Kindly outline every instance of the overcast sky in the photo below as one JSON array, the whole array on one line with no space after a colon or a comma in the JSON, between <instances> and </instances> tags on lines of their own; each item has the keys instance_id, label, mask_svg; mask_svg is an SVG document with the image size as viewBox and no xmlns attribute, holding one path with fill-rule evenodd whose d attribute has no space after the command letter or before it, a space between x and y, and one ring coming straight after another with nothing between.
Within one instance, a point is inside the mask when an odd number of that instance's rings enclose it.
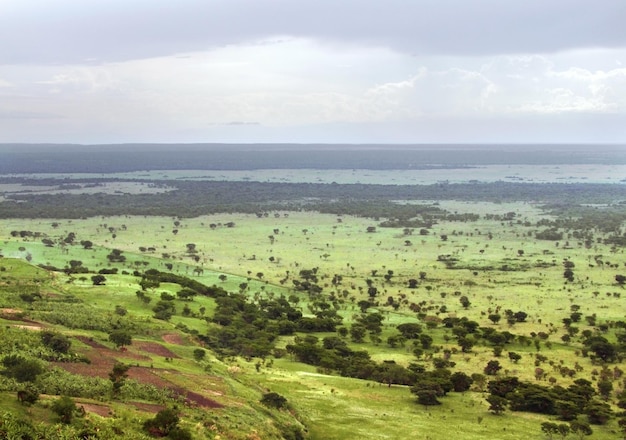
<instances>
[{"instance_id":1,"label":"overcast sky","mask_svg":"<svg viewBox=\"0 0 626 440\"><path fill-rule=\"evenodd\" d=\"M626 0L63 0L0 0L0 142L60 142L83 143L135 142L280 142L419 143L442 142L599 142L626 143Z\"/></svg>"}]
</instances>

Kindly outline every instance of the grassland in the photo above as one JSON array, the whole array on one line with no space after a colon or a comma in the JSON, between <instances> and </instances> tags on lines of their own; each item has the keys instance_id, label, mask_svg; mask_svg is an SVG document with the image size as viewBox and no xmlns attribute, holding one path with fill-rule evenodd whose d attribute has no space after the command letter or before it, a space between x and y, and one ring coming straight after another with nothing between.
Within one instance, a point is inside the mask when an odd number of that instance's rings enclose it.
<instances>
[{"instance_id":1,"label":"grassland","mask_svg":"<svg viewBox=\"0 0 626 440\"><path fill-rule=\"evenodd\" d=\"M311 316L311 297L292 288L300 270L316 268L324 295L334 295L345 326L353 324L359 315L358 302L368 298L366 279L379 289L369 313L379 312L385 316L380 341L347 342L351 349L366 349L377 362L393 360L404 367L417 360L409 344L393 347L385 343L399 323L423 321L409 305L423 302L426 315L432 318L465 317L483 326L527 336L542 332L550 335L537 346L515 342L506 348L523 356L516 364L503 355L501 376L514 375L524 381L535 382L536 354L546 355L544 384L567 386L580 377L595 381L602 366L580 355L581 342L576 338L566 344L561 337L568 332L562 323L576 304L583 317L595 315L594 326L582 319L578 329L596 331L600 324L625 319L620 287L614 276L625 272L623 249L603 245L599 231L591 245L567 234L559 241L536 240L536 222L547 215L533 204L467 204L451 202L439 205L452 212L470 211L482 215L478 221L437 223L424 235L399 228L382 228L372 219L305 212L271 212L266 215L226 214L189 218L121 216L66 220L15 219L1 221L2 308L21 310L21 323L5 312L2 326L41 326L69 334L78 353L102 360L102 379L115 360L134 364L132 377L139 385L194 390L220 408L184 407L183 424L198 438L280 438L280 427L303 422L311 439L396 438L447 439L453 431L468 439L541 437L540 423L556 418L511 410L497 417L489 412L484 389L449 394L439 406L420 406L407 387L322 374L314 367L297 362L290 356L258 362L254 359L209 355L206 361L194 361L192 352L201 344L194 335L203 334L209 325L199 315L211 316L216 306L213 298L197 297L191 302L176 300L178 312L167 322L153 319L152 306L137 300L138 278L131 273L151 269L174 272L229 291L243 291L253 302L263 298L296 295L304 316ZM116 351L106 332L47 323L43 311L18 299L19 292L40 291L51 305L69 297L93 314L116 320L115 305L124 307L137 332L127 352ZM440 353L449 350L457 372L482 373L485 364L494 358L493 347L478 342L469 353L461 352L449 329L441 325L430 332ZM117 416L99 421L103 428L127 424L137 433L148 412L133 416L135 397L129 395L117 401L78 398L83 405L103 405ZM27 412L7 390L0 409L39 421L55 420L43 400ZM287 397L292 412L267 409L257 402L267 389ZM526 311L527 321L508 325L505 318L495 324L487 318L495 310ZM79 260L91 273L71 275L34 268L39 264L63 268ZM615 420L594 428L592 439L620 438ZM117 266L118 274L107 274L104 286L94 286L90 278L93 272ZM577 364L583 369L573 377L560 375L557 366ZM156 298L162 291L175 295L178 285L163 283L150 294ZM609 402L617 412L617 397L624 384L616 379ZM111 263L106 259L113 248L123 251L125 263ZM39 239L11 235L12 230L41 232ZM564 280L564 260L573 263L574 280ZM149 391L138 386L133 391L149 404ZM484 214L504 215L515 212L511 220L487 219ZM75 369L76 374L90 376L97 368ZM278 347L292 343L294 336L281 336ZM192 316L182 316L179 310L187 303ZM408 279L420 279L416 289L408 288ZM61 244L70 233L74 234L74 244ZM94 246L87 250L78 243L89 239ZM459 300L465 295L472 304L465 308ZM336 274L343 278L339 286L330 282ZM51 247L42 243L41 236L55 241ZM168 405L168 396L152 404ZM614 327L604 333L614 341ZM148 377L139 374L148 370L158 371ZM84 343L92 339L100 349ZM400 306L388 305L389 296Z\"/></svg>"}]
</instances>

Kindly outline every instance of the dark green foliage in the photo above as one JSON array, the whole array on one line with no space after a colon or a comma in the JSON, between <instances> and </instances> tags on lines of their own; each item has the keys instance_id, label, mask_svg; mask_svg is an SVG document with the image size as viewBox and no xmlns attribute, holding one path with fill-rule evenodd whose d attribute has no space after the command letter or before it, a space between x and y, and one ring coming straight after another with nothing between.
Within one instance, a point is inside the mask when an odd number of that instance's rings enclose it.
<instances>
[{"instance_id":1,"label":"dark green foliage","mask_svg":"<svg viewBox=\"0 0 626 440\"><path fill-rule=\"evenodd\" d=\"M422 326L417 323L404 323L396 326L397 330L401 333L404 338L409 339L418 339L420 334L422 331Z\"/></svg>"},{"instance_id":2,"label":"dark green foliage","mask_svg":"<svg viewBox=\"0 0 626 440\"><path fill-rule=\"evenodd\" d=\"M167 292L163 291L160 295L161 300L166 301L172 301L176 299L177 298L173 295Z\"/></svg>"},{"instance_id":3,"label":"dark green foliage","mask_svg":"<svg viewBox=\"0 0 626 440\"><path fill-rule=\"evenodd\" d=\"M570 430L570 426L566 424L558 424L550 422L543 422L541 425L541 430L547 435L549 439L552 439L554 435L560 435L563 439L569 434Z\"/></svg>"},{"instance_id":4,"label":"dark green foliage","mask_svg":"<svg viewBox=\"0 0 626 440\"><path fill-rule=\"evenodd\" d=\"M193 352L193 356L196 361L200 361L204 359L206 356L206 352L204 349L200 348L196 348Z\"/></svg>"},{"instance_id":5,"label":"dark green foliage","mask_svg":"<svg viewBox=\"0 0 626 440\"><path fill-rule=\"evenodd\" d=\"M186 300L193 300L193 297L197 295L199 293L194 290L189 288L183 288L176 293L176 295L179 299Z\"/></svg>"},{"instance_id":6,"label":"dark green foliage","mask_svg":"<svg viewBox=\"0 0 626 440\"><path fill-rule=\"evenodd\" d=\"M62 396L54 401L51 406L52 411L57 415L62 423L69 424L72 420L77 411L76 403L70 398L66 396Z\"/></svg>"},{"instance_id":7,"label":"dark green foliage","mask_svg":"<svg viewBox=\"0 0 626 440\"><path fill-rule=\"evenodd\" d=\"M546 240L555 241L562 240L563 236L563 234L557 230L555 229L546 229L544 230L536 233L536 238L540 240Z\"/></svg>"},{"instance_id":8,"label":"dark green foliage","mask_svg":"<svg viewBox=\"0 0 626 440\"><path fill-rule=\"evenodd\" d=\"M132 337L130 331L123 329L119 329L121 330L116 330L112 331L109 335L109 341L113 342L117 348L132 344Z\"/></svg>"},{"instance_id":9,"label":"dark green foliage","mask_svg":"<svg viewBox=\"0 0 626 440\"><path fill-rule=\"evenodd\" d=\"M159 411L155 416L155 417L144 422L143 429L149 433L152 437L166 437L176 429L180 420L178 412L179 411L169 408Z\"/></svg>"},{"instance_id":10,"label":"dark green foliage","mask_svg":"<svg viewBox=\"0 0 626 440\"><path fill-rule=\"evenodd\" d=\"M5 369L2 373L9 377L13 378L19 382L33 382L37 376L43 373L44 369L42 365L39 361L32 359L28 359L18 355L10 355L2 358L2 364Z\"/></svg>"},{"instance_id":11,"label":"dark green foliage","mask_svg":"<svg viewBox=\"0 0 626 440\"><path fill-rule=\"evenodd\" d=\"M489 411L496 415L502 414L506 409L508 402L506 398L497 395L491 394L486 399L489 404Z\"/></svg>"},{"instance_id":12,"label":"dark green foliage","mask_svg":"<svg viewBox=\"0 0 626 440\"><path fill-rule=\"evenodd\" d=\"M495 325L496 324L500 321L501 317L501 315L499 314L489 314L488 319L492 321Z\"/></svg>"},{"instance_id":13,"label":"dark green foliage","mask_svg":"<svg viewBox=\"0 0 626 440\"><path fill-rule=\"evenodd\" d=\"M601 379L597 384L598 392L600 395L604 400L608 400L613 390L613 383L609 380L605 379Z\"/></svg>"},{"instance_id":14,"label":"dark green foliage","mask_svg":"<svg viewBox=\"0 0 626 440\"><path fill-rule=\"evenodd\" d=\"M418 403L425 405L438 405L442 403L438 399L446 395L454 387L450 379L451 375L450 371L446 369L439 369L437 370L423 373L417 377L414 384L411 388L411 392L417 395Z\"/></svg>"},{"instance_id":15,"label":"dark green foliage","mask_svg":"<svg viewBox=\"0 0 626 440\"><path fill-rule=\"evenodd\" d=\"M588 416L589 423L597 425L603 425L607 423L613 415L613 413L609 405L603 402L592 400L585 407L583 412Z\"/></svg>"},{"instance_id":16,"label":"dark green foliage","mask_svg":"<svg viewBox=\"0 0 626 440\"><path fill-rule=\"evenodd\" d=\"M393 384L410 385L415 379L415 374L402 366L397 364L393 361L385 361L379 365L378 364L374 377L377 381L387 384L389 388Z\"/></svg>"},{"instance_id":17,"label":"dark green foliage","mask_svg":"<svg viewBox=\"0 0 626 440\"><path fill-rule=\"evenodd\" d=\"M453 386L453 390L456 392L463 392L469 390L473 382L473 379L465 373L459 371L452 374L450 380Z\"/></svg>"},{"instance_id":18,"label":"dark green foliage","mask_svg":"<svg viewBox=\"0 0 626 440\"><path fill-rule=\"evenodd\" d=\"M113 367L111 372L109 374L109 378L112 384L112 392L114 396L118 396L120 392L122 387L123 387L128 376L127 372L130 368L130 366L119 362L116 362Z\"/></svg>"},{"instance_id":19,"label":"dark green foliage","mask_svg":"<svg viewBox=\"0 0 626 440\"><path fill-rule=\"evenodd\" d=\"M122 255L122 251L118 249L114 249L107 255L107 259L112 263L116 263L117 262L121 263L125 261L126 261L126 256Z\"/></svg>"},{"instance_id":20,"label":"dark green foliage","mask_svg":"<svg viewBox=\"0 0 626 440\"><path fill-rule=\"evenodd\" d=\"M575 420L570 423L570 431L574 434L580 439L584 439L584 436L588 436L594 434L592 429L587 422L582 421L578 420Z\"/></svg>"},{"instance_id":21,"label":"dark green foliage","mask_svg":"<svg viewBox=\"0 0 626 440\"><path fill-rule=\"evenodd\" d=\"M245 295L237 293L230 293L216 298L216 308L213 318L213 322L220 325L210 329L205 339L206 343L212 348L223 354L238 354L246 356L265 356L272 352L276 338L282 334L291 334L297 329L304 331L334 331L337 320L329 316L336 314L335 310L326 309L317 312L317 316L328 316L322 318L303 318L300 311L293 308L285 298L281 297L271 300L261 300L258 305L249 302Z\"/></svg>"},{"instance_id":22,"label":"dark green foliage","mask_svg":"<svg viewBox=\"0 0 626 440\"><path fill-rule=\"evenodd\" d=\"M97 275L93 275L91 278L92 283L96 286L103 285L105 284L106 278L104 275L99 274Z\"/></svg>"},{"instance_id":23,"label":"dark green foliage","mask_svg":"<svg viewBox=\"0 0 626 440\"><path fill-rule=\"evenodd\" d=\"M425 334L421 334L419 337L420 343L422 347L422 348L426 350L431 348L433 342L433 338L429 335Z\"/></svg>"},{"instance_id":24,"label":"dark green foliage","mask_svg":"<svg viewBox=\"0 0 626 440\"><path fill-rule=\"evenodd\" d=\"M152 309L154 313L154 318L167 321L174 315L176 311L174 302L166 300L160 300Z\"/></svg>"},{"instance_id":25,"label":"dark green foliage","mask_svg":"<svg viewBox=\"0 0 626 440\"><path fill-rule=\"evenodd\" d=\"M17 392L17 398L20 403L24 405L29 406L35 403L39 398L39 391L33 384L27 383L24 387L20 388Z\"/></svg>"},{"instance_id":26,"label":"dark green foliage","mask_svg":"<svg viewBox=\"0 0 626 440\"><path fill-rule=\"evenodd\" d=\"M484 369L484 373L487 375L496 375L501 368L502 370L502 367L498 361L496 360L489 360L487 364Z\"/></svg>"},{"instance_id":27,"label":"dark green foliage","mask_svg":"<svg viewBox=\"0 0 626 440\"><path fill-rule=\"evenodd\" d=\"M349 332L351 337L352 341L358 343L363 342L365 336L367 332L367 330L365 326L361 324L357 323L354 323L350 328Z\"/></svg>"},{"instance_id":28,"label":"dark green foliage","mask_svg":"<svg viewBox=\"0 0 626 440\"><path fill-rule=\"evenodd\" d=\"M282 409L287 407L287 399L279 394L274 392L264 393L259 402L268 407L278 409Z\"/></svg>"},{"instance_id":29,"label":"dark green foliage","mask_svg":"<svg viewBox=\"0 0 626 440\"><path fill-rule=\"evenodd\" d=\"M19 296L21 300L28 303L33 303L35 300L43 298L41 294L36 292L37 293L21 293Z\"/></svg>"},{"instance_id":30,"label":"dark green foliage","mask_svg":"<svg viewBox=\"0 0 626 440\"><path fill-rule=\"evenodd\" d=\"M190 289L200 295L211 297L220 297L226 295L226 292L223 288L215 286L209 287L193 279L183 276L166 272L160 272L155 269L150 269L143 274L142 279L149 279L159 283L172 283L177 284L184 288Z\"/></svg>"},{"instance_id":31,"label":"dark green foliage","mask_svg":"<svg viewBox=\"0 0 626 440\"><path fill-rule=\"evenodd\" d=\"M304 440L307 438L306 437L302 430L299 426L295 426L291 425L286 427L282 429L282 435L284 439L285 440Z\"/></svg>"},{"instance_id":32,"label":"dark green foliage","mask_svg":"<svg viewBox=\"0 0 626 440\"><path fill-rule=\"evenodd\" d=\"M509 401L511 410L516 411L525 411L551 415L556 413L556 402L559 396L551 390L545 387L538 385L526 383L522 383L513 391L507 394L506 397Z\"/></svg>"},{"instance_id":33,"label":"dark green foliage","mask_svg":"<svg viewBox=\"0 0 626 440\"><path fill-rule=\"evenodd\" d=\"M520 383L518 377L506 377L504 378L490 381L488 384L488 390L492 395L496 395L500 397L504 397L508 394L516 390Z\"/></svg>"},{"instance_id":34,"label":"dark green foliage","mask_svg":"<svg viewBox=\"0 0 626 440\"><path fill-rule=\"evenodd\" d=\"M460 302L463 308L466 309L471 305L471 303L468 298L467 296L461 296L459 299Z\"/></svg>"},{"instance_id":35,"label":"dark green foliage","mask_svg":"<svg viewBox=\"0 0 626 440\"><path fill-rule=\"evenodd\" d=\"M605 338L601 336L592 336L584 341L584 345L588 347L594 354L598 358L605 362L611 362L615 360L617 354L616 347L612 344Z\"/></svg>"},{"instance_id":36,"label":"dark green foliage","mask_svg":"<svg viewBox=\"0 0 626 440\"><path fill-rule=\"evenodd\" d=\"M57 353L64 354L68 353L71 346L71 340L66 336L59 333L54 332L50 331L42 331L40 335L43 344L51 349Z\"/></svg>"}]
</instances>

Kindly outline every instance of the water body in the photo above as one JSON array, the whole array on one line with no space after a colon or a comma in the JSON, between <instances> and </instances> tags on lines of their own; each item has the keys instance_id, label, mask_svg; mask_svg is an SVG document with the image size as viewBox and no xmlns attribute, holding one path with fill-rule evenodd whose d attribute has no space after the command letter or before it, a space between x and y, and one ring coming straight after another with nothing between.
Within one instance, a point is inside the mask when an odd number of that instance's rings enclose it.
<instances>
[{"instance_id":1,"label":"water body","mask_svg":"<svg viewBox=\"0 0 626 440\"><path fill-rule=\"evenodd\" d=\"M127 180L188 180L275 182L290 183L384 184L403 185L426 185L445 182L450 183L492 182L501 181L523 183L583 183L626 184L626 165L577 164L549 165L490 165L455 168L439 168L412 170L401 169L391 170L351 169L270 169L248 170L167 170L118 173L85 173L63 174L54 173L28 174L15 174L11 176L39 179L104 179L113 178Z\"/></svg>"}]
</instances>

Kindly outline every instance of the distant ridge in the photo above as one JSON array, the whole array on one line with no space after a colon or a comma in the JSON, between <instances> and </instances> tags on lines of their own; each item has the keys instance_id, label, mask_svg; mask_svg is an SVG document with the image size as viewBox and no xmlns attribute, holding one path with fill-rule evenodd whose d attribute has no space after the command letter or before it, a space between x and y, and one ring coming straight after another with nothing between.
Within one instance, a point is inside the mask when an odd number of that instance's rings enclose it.
<instances>
[{"instance_id":1,"label":"distant ridge","mask_svg":"<svg viewBox=\"0 0 626 440\"><path fill-rule=\"evenodd\" d=\"M92 145L64 144L0 144L0 174L47 173L106 173L159 170L232 170L281 169L354 169L395 170L468 167L487 165L523 164L528 165L591 164L626 164L626 147L622 145L513 144L265 144L114 144Z\"/></svg>"}]
</instances>

